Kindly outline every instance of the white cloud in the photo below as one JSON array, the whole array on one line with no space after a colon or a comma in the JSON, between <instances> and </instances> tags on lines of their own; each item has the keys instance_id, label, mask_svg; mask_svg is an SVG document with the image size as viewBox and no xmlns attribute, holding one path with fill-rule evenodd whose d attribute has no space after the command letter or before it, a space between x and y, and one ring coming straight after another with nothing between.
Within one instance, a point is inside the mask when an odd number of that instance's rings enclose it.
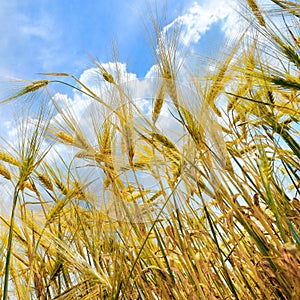
<instances>
[{"instance_id":1,"label":"white cloud","mask_svg":"<svg viewBox=\"0 0 300 300\"><path fill-rule=\"evenodd\" d=\"M127 70L127 65L126 63L116 62L108 62L100 65L106 70L115 78L120 78L120 81L127 81L134 80L138 77L133 73L129 73ZM92 68L85 70L81 75L79 80L90 87L94 87L95 85L99 85L99 80L103 81L104 83L104 79L102 78L100 70L97 68Z\"/></svg>"},{"instance_id":2,"label":"white cloud","mask_svg":"<svg viewBox=\"0 0 300 300\"><path fill-rule=\"evenodd\" d=\"M71 106L73 102L73 100L65 94L57 93L53 96L53 98L57 104L61 106L64 105Z\"/></svg>"},{"instance_id":3,"label":"white cloud","mask_svg":"<svg viewBox=\"0 0 300 300\"><path fill-rule=\"evenodd\" d=\"M223 29L226 35L232 35L235 27L237 29L237 23L238 18L237 14L234 9L236 6L236 0L207 0L200 4L195 1L190 7L185 14L178 17L172 22L165 27L164 30L168 30L173 27L177 25L182 25L181 40L182 44L187 47L194 43L198 43L203 35L210 29L213 24L220 21L224 21Z\"/></svg>"},{"instance_id":4,"label":"white cloud","mask_svg":"<svg viewBox=\"0 0 300 300\"><path fill-rule=\"evenodd\" d=\"M104 119L110 114L112 114L112 109L113 109L117 109L121 104L119 91L117 87L109 83L104 80L99 69L97 68L91 68L82 72L79 78L80 82L95 94L105 103L112 108L110 109L83 93L73 90L73 94L69 95L57 93L52 97L58 107L60 107L62 113L72 117L89 142L95 143L95 134L93 127L96 119L98 124L103 123ZM141 83L137 78L136 74L128 72L126 64L118 62L114 63L109 62L101 65L115 78L119 76L120 82L124 82L124 87L129 87L128 93L131 93L137 82ZM64 126L68 127L61 113L57 113L52 120L51 124L58 128ZM82 91L86 91L85 90L82 86Z\"/></svg>"},{"instance_id":5,"label":"white cloud","mask_svg":"<svg viewBox=\"0 0 300 300\"><path fill-rule=\"evenodd\" d=\"M156 72L157 66L152 66L148 72L145 78L141 79L137 78L136 74L128 72L125 64L119 62L114 65L113 63L106 63L101 65L114 76L119 75L122 83L122 88L129 97L128 97L138 108L142 112L143 116L136 112L137 124L143 118L147 118L151 123L152 115L152 108L153 102L158 93L162 78L158 78ZM75 119L78 120L78 124L84 134L90 142L95 143L95 134L93 128L93 122L97 117L97 121L100 125L108 115L112 114L112 110L107 109L101 104L75 91L72 97L68 97L67 95L56 93L53 98L63 109L71 112ZM80 81L100 97L102 101L106 103L114 109L118 109L121 104L119 92L118 88L104 81L97 68L91 68L84 71L79 78ZM162 110L161 115L157 123L158 129L169 133L179 126L169 113L170 105L166 102ZM56 114L53 123L57 122L64 123L60 114Z\"/></svg>"},{"instance_id":6,"label":"white cloud","mask_svg":"<svg viewBox=\"0 0 300 300\"><path fill-rule=\"evenodd\" d=\"M79 80L91 90L99 96L106 98L108 90L112 88L111 84L105 81L103 77L100 69L96 67L85 70L80 76ZM116 62L108 62L101 65L105 70L114 77L116 81L121 83L126 82L135 81L137 78L136 74L128 72L126 63Z\"/></svg>"},{"instance_id":7,"label":"white cloud","mask_svg":"<svg viewBox=\"0 0 300 300\"><path fill-rule=\"evenodd\" d=\"M145 78L154 78L158 76L159 75L158 64L157 66L156 64L152 66L148 71L145 76Z\"/></svg>"},{"instance_id":8,"label":"white cloud","mask_svg":"<svg viewBox=\"0 0 300 300\"><path fill-rule=\"evenodd\" d=\"M42 39L42 40L51 42L55 41L60 34L59 31L55 30L54 31L55 27L54 21L51 17L46 14L43 14L38 18L34 20L27 18L29 17L24 17L23 22L21 22L20 30L20 34L24 35L26 37L33 37Z\"/></svg>"}]
</instances>

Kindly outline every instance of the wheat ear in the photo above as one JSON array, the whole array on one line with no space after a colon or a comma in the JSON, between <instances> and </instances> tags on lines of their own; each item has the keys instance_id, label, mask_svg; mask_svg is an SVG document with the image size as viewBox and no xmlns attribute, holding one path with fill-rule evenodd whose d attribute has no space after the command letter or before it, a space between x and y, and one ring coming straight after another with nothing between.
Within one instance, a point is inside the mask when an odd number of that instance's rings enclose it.
<instances>
[{"instance_id":1,"label":"wheat ear","mask_svg":"<svg viewBox=\"0 0 300 300\"><path fill-rule=\"evenodd\" d=\"M11 175L7 168L2 164L0 162L0 175L1 175L5 178L9 180L11 180Z\"/></svg>"}]
</instances>

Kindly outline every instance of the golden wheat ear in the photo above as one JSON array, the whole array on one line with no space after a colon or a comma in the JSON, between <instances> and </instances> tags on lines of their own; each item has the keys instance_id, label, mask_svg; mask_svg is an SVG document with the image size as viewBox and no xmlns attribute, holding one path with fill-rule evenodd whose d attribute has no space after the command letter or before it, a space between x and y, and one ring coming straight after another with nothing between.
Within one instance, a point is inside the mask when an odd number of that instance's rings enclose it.
<instances>
[{"instance_id":1,"label":"golden wheat ear","mask_svg":"<svg viewBox=\"0 0 300 300\"><path fill-rule=\"evenodd\" d=\"M156 96L153 108L152 116L152 120L153 124L155 124L160 114L164 101L165 91L166 93L164 83L161 83L161 85L158 92L157 96Z\"/></svg>"},{"instance_id":2,"label":"golden wheat ear","mask_svg":"<svg viewBox=\"0 0 300 300\"><path fill-rule=\"evenodd\" d=\"M27 94L35 92L47 86L51 81L49 80L38 80L32 82L28 85L26 86L19 92L15 95L4 100L0 102L0 105L11 101L19 98Z\"/></svg>"},{"instance_id":3,"label":"golden wheat ear","mask_svg":"<svg viewBox=\"0 0 300 300\"><path fill-rule=\"evenodd\" d=\"M54 189L53 184L51 180L46 174L38 173L38 178L40 182L44 185L44 187L50 191L54 191Z\"/></svg>"},{"instance_id":4,"label":"golden wheat ear","mask_svg":"<svg viewBox=\"0 0 300 300\"><path fill-rule=\"evenodd\" d=\"M259 24L264 27L266 26L265 20L262 14L260 9L255 0L247 0L247 3L251 9Z\"/></svg>"},{"instance_id":5,"label":"golden wheat ear","mask_svg":"<svg viewBox=\"0 0 300 300\"><path fill-rule=\"evenodd\" d=\"M8 180L11 180L12 176L11 178L11 174L8 170L4 165L0 163L0 175L1 175Z\"/></svg>"},{"instance_id":6,"label":"golden wheat ear","mask_svg":"<svg viewBox=\"0 0 300 300\"><path fill-rule=\"evenodd\" d=\"M19 167L20 165L20 163L15 157L8 153L0 151L0 160Z\"/></svg>"}]
</instances>

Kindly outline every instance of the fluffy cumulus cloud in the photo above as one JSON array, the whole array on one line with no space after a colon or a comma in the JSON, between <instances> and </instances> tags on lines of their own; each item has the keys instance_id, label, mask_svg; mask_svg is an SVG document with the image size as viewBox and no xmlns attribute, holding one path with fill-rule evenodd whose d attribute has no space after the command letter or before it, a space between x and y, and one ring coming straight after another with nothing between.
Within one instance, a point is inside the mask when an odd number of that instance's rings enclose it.
<instances>
[{"instance_id":1,"label":"fluffy cumulus cloud","mask_svg":"<svg viewBox=\"0 0 300 300\"><path fill-rule=\"evenodd\" d=\"M210 29L213 24L223 20L223 30L226 35L231 36L236 33L238 16L235 10L236 5L237 5L235 0L205 0L203 3L195 2L187 9L186 13L178 17L165 28L165 31L179 24L182 28L181 37L181 41L184 46L188 46L194 43L198 43L202 36Z\"/></svg>"},{"instance_id":2,"label":"fluffy cumulus cloud","mask_svg":"<svg viewBox=\"0 0 300 300\"><path fill-rule=\"evenodd\" d=\"M62 111L71 112L78 123L79 128L84 134L84 135L91 144L96 144L95 138L94 123L97 119L97 125L101 126L105 118L111 116L113 110L117 110L122 104L118 87L105 82L101 75L98 68L91 68L84 71L79 78L82 83L96 94L102 101L108 105L111 109L100 103L76 91L70 96L58 93L53 97L57 104L62 107ZM128 72L126 64L120 63L107 63L102 65L105 69L115 77L120 75L121 86L128 97L125 101L131 101L135 104L137 109L134 112L135 118L134 122L140 123L142 118L146 118L151 124L152 116L152 110L153 102L158 93L162 79L157 77L156 66L151 67L145 78L137 78L136 74ZM156 124L158 129L166 134L170 134L170 138L176 142L180 133L179 123L170 115L171 103L172 102L169 98L165 103L162 109L161 114ZM59 112L53 119L53 124L65 124L62 117Z\"/></svg>"}]
</instances>

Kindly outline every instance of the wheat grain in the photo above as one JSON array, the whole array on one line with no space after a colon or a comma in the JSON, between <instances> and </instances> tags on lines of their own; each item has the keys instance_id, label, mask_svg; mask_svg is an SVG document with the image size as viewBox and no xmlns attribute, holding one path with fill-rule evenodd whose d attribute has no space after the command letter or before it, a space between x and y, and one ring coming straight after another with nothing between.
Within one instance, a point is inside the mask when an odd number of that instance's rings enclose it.
<instances>
[{"instance_id":1,"label":"wheat grain","mask_svg":"<svg viewBox=\"0 0 300 300\"><path fill-rule=\"evenodd\" d=\"M116 84L115 83L113 76L107 72L103 72L102 75L105 81L106 81L112 84Z\"/></svg>"},{"instance_id":2,"label":"wheat grain","mask_svg":"<svg viewBox=\"0 0 300 300\"><path fill-rule=\"evenodd\" d=\"M164 71L163 77L165 80L166 87L168 94L175 105L177 108L178 104L178 96L175 79L170 73L171 72L166 71L165 73Z\"/></svg>"},{"instance_id":3,"label":"wheat grain","mask_svg":"<svg viewBox=\"0 0 300 300\"><path fill-rule=\"evenodd\" d=\"M52 182L50 178L44 174L39 173L38 176L38 178L43 185L49 190L52 191L54 190Z\"/></svg>"},{"instance_id":4,"label":"wheat grain","mask_svg":"<svg viewBox=\"0 0 300 300\"><path fill-rule=\"evenodd\" d=\"M24 181L23 182L20 186L20 189L23 190L26 188L34 192L38 192L37 191L36 187L29 181L28 180Z\"/></svg>"},{"instance_id":5,"label":"wheat grain","mask_svg":"<svg viewBox=\"0 0 300 300\"><path fill-rule=\"evenodd\" d=\"M66 199L62 199L64 200L57 201L56 203L49 213L46 217L46 218L49 223L53 221L55 217L59 214L65 205L66 203Z\"/></svg>"},{"instance_id":6,"label":"wheat grain","mask_svg":"<svg viewBox=\"0 0 300 300\"><path fill-rule=\"evenodd\" d=\"M24 88L25 93L33 92L43 87L47 86L50 82L49 80L39 80L32 82L32 83Z\"/></svg>"},{"instance_id":7,"label":"wheat grain","mask_svg":"<svg viewBox=\"0 0 300 300\"><path fill-rule=\"evenodd\" d=\"M176 149L176 147L171 140L166 137L166 136L159 133L151 133L152 138L156 139L158 141L166 147L172 149Z\"/></svg>"},{"instance_id":8,"label":"wheat grain","mask_svg":"<svg viewBox=\"0 0 300 300\"><path fill-rule=\"evenodd\" d=\"M99 62L95 61L94 61L96 65L100 70L101 73L104 80L112 84L115 84L115 81L112 75L112 74L109 73Z\"/></svg>"},{"instance_id":9,"label":"wheat grain","mask_svg":"<svg viewBox=\"0 0 300 300\"><path fill-rule=\"evenodd\" d=\"M0 163L0 175L1 175L5 178L9 180L11 180L11 175L7 168L6 169L4 165Z\"/></svg>"},{"instance_id":10,"label":"wheat grain","mask_svg":"<svg viewBox=\"0 0 300 300\"><path fill-rule=\"evenodd\" d=\"M57 178L53 179L55 180L55 183L58 188L65 196L69 196L71 193L70 189L69 189Z\"/></svg>"},{"instance_id":11,"label":"wheat grain","mask_svg":"<svg viewBox=\"0 0 300 300\"><path fill-rule=\"evenodd\" d=\"M300 201L296 198L294 197L291 202L292 206L300 212Z\"/></svg>"},{"instance_id":12,"label":"wheat grain","mask_svg":"<svg viewBox=\"0 0 300 300\"><path fill-rule=\"evenodd\" d=\"M74 142L74 138L70 135L69 135L62 131L59 131L57 134L58 137L65 142L69 144L73 144Z\"/></svg>"},{"instance_id":13,"label":"wheat grain","mask_svg":"<svg viewBox=\"0 0 300 300\"><path fill-rule=\"evenodd\" d=\"M150 203L156 200L159 196L163 194L162 190L157 191L155 194L153 194L148 200L147 198L147 203Z\"/></svg>"},{"instance_id":14,"label":"wheat grain","mask_svg":"<svg viewBox=\"0 0 300 300\"><path fill-rule=\"evenodd\" d=\"M159 88L158 94L155 100L153 109L152 118L153 124L155 124L158 118L162 108L164 102L164 98L165 90L164 84L161 84L160 89Z\"/></svg>"},{"instance_id":15,"label":"wheat grain","mask_svg":"<svg viewBox=\"0 0 300 300\"><path fill-rule=\"evenodd\" d=\"M255 0L247 0L247 2L249 6L253 12L258 21L261 26L265 27L266 25L265 21L257 4Z\"/></svg>"},{"instance_id":16,"label":"wheat grain","mask_svg":"<svg viewBox=\"0 0 300 300\"><path fill-rule=\"evenodd\" d=\"M16 166L20 166L20 162L17 160L11 155L7 153L1 152L0 153L0 160L4 161L8 163Z\"/></svg>"},{"instance_id":17,"label":"wheat grain","mask_svg":"<svg viewBox=\"0 0 300 300\"><path fill-rule=\"evenodd\" d=\"M132 123L131 125L128 121L124 124L123 131L123 136L125 140L126 149L127 151L130 164L132 164L134 155L134 142Z\"/></svg>"},{"instance_id":18,"label":"wheat grain","mask_svg":"<svg viewBox=\"0 0 300 300\"><path fill-rule=\"evenodd\" d=\"M26 94L39 90L39 89L44 87L48 85L51 81L47 80L36 80L38 81L33 81L32 83L28 85L20 91L20 92L13 96L1 102L2 103L4 103L10 101L14 99L16 99Z\"/></svg>"}]
</instances>

